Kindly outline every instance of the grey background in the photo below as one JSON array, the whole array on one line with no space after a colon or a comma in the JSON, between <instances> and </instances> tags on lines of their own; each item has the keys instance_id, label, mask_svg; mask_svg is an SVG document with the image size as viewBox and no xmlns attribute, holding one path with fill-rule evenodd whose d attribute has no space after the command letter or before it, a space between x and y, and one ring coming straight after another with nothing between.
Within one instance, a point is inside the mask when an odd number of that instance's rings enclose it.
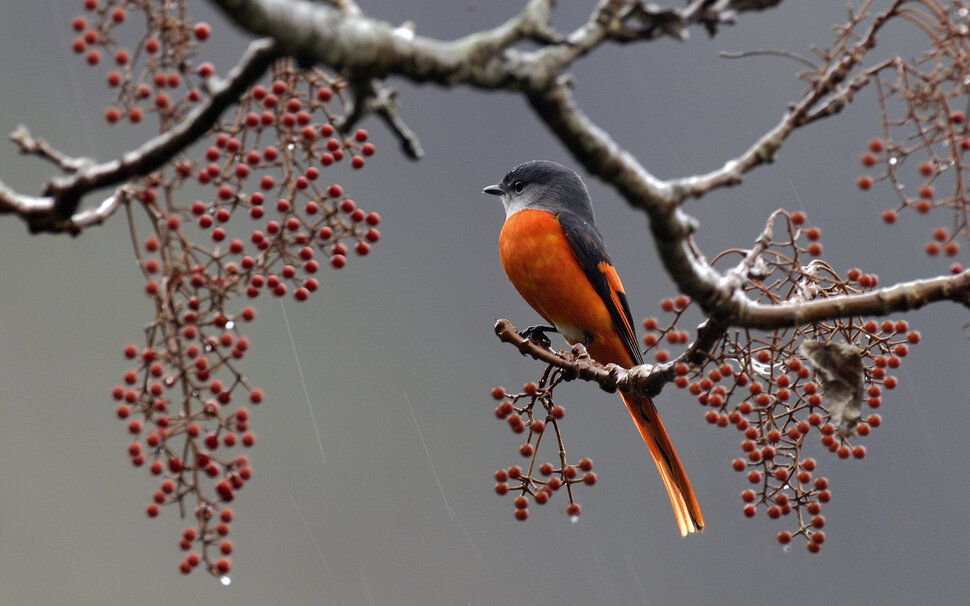
<instances>
[{"instance_id":1,"label":"grey background","mask_svg":"<svg viewBox=\"0 0 970 606\"><path fill-rule=\"evenodd\" d=\"M968 492L965 310L942 304L907 317L925 338L899 371L900 387L884 399L884 425L865 440L870 455L863 461L841 462L819 448L815 455L833 487L824 550L811 556L800 543L784 551L773 538L789 522L742 518L739 495L746 482L729 464L740 452L737 431L710 427L693 399L671 388L657 402L703 504L708 530L681 540L655 468L619 400L586 384L560 390L567 409L566 440L571 455L594 457L600 482L577 493L585 510L578 524L568 523L561 495L522 524L513 520L511 500L492 493L493 470L517 462L518 439L493 418L489 390L497 383L513 387L538 376L541 366L497 342L490 326L500 316L524 327L537 319L506 282L495 247L503 215L496 201L478 193L517 162L540 157L573 164L517 96L397 84L405 119L421 135L428 157L418 164L405 161L382 126L368 122L379 152L360 173L330 172L364 208L382 213L384 238L367 259L351 258L347 269L322 274L323 289L307 304L284 303L327 459L320 456L279 302L260 298L246 375L269 396L251 419L259 440L250 453L256 475L236 502L234 570L229 588L199 571L186 578L177 573L179 532L186 524L170 509L151 522L143 514L156 483L126 460L127 434L114 416L110 392L127 367L120 352L151 318L121 215L77 238L29 235L14 217L0 219L0 598L3 604L513 604L956 603L967 594ZM780 9L747 15L712 41L696 30L691 41L604 48L575 67L579 98L593 118L662 178L709 170L747 147L801 90L792 61L767 58L720 60L716 51L773 48L805 53L809 44L830 41L830 25L845 19L843 1L786 2ZM945 264L922 255L922 244L947 216L911 217L889 228L877 218L894 201L883 187L864 195L854 187L865 142L880 132L873 97L866 92L846 113L793 135L776 165L757 170L741 186L688 204L701 223L700 242L707 254L750 243L773 208L803 209L822 230L826 259L840 269L856 266L879 273L882 283L940 273ZM64 151L106 159L136 144L148 129L103 128L105 69L91 69L69 51L71 21L81 2L8 0L0 26L0 133L23 122ZM598 182L590 182L598 218L638 318L658 312L657 301L673 292L644 235L644 222ZM499 23L518 8L516 2L425 2L361 4L372 15L396 23L413 18L422 34L449 38ZM0 144L0 178L22 191L36 193L50 169ZM205 51L220 71L232 64L246 41L200 3L192 11L213 23L215 34ZM875 56L920 42L911 29L890 28ZM554 19L564 30L581 23L590 9L565 2Z\"/></svg>"}]
</instances>

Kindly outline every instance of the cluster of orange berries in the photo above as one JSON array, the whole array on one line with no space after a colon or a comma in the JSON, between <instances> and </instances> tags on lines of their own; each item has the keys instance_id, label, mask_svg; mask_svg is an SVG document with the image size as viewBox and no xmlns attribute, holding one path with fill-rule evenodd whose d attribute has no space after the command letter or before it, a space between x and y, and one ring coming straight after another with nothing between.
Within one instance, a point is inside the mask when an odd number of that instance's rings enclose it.
<instances>
[{"instance_id":1,"label":"cluster of orange berries","mask_svg":"<svg viewBox=\"0 0 970 606\"><path fill-rule=\"evenodd\" d=\"M230 117L210 130L195 153L181 153L165 167L137 181L131 201L145 209L151 223L150 236L136 244L136 256L146 280L143 292L155 303L155 319L146 329L146 346L127 345L124 356L136 364L113 391L117 414L135 439L127 448L133 466L146 466L159 483L146 510L149 517L158 517L162 506L178 503L181 511L195 511L196 524L183 532L180 545L188 554L178 567L186 574L202 563L214 575L227 574L232 543L226 539L233 514L226 506L253 475L247 456L231 454L233 448L253 446L256 436L249 430L250 410L238 402L261 403L264 393L249 384L239 366L251 344L239 327L256 316L252 306L233 313L232 297L243 294L252 300L265 292L303 302L321 287L317 272L324 265L341 270L352 255L367 256L381 237L379 213L365 211L335 183L321 183L326 169L343 165L360 170L376 148L363 128L345 134L336 128L339 117L327 104L342 103L345 83L318 70L302 71L291 61L277 61L268 83L252 85ZM83 0L84 13L73 18L71 28L78 34L71 48L92 67L110 63L106 79L109 89L118 93L105 114L108 123L138 123L155 114L161 133L179 125L192 109L206 102L205 80L216 74L212 63L195 61L202 43L213 35L211 26L188 19L183 0L161 3L150 0ZM202 187L212 193L189 203L179 201L181 187ZM144 29L134 33L120 26L134 22Z\"/></svg>"},{"instance_id":2,"label":"cluster of orange berries","mask_svg":"<svg viewBox=\"0 0 970 606\"><path fill-rule=\"evenodd\" d=\"M142 349L131 343L123 349L124 357L136 363L135 367L125 372L122 383L113 389L117 417L127 422L127 430L134 438L126 450L135 467L147 466L149 473L160 481L145 512L152 518L159 516L161 506L195 500L196 526L186 529L180 542L181 549L189 551L197 542L202 551L190 553L179 566L186 574L204 560L211 572L225 574L229 568L228 557L213 561L209 549L216 548L225 557L232 551L232 542L225 540L233 514L225 506L253 475L247 455L231 455L233 447L253 447L256 437L249 429L250 413L248 407L235 405L241 390L247 402L255 406L263 402L263 392L248 385L234 365L245 356L250 346L249 339L238 334L237 324L254 320L255 310L249 307L230 319L196 297L191 297L183 304L174 304L161 314L180 313L157 323L148 330L148 346ZM150 238L146 244L149 249L157 247L157 242ZM212 519L217 511L221 518L217 524ZM166 346L180 341L183 347Z\"/></svg>"},{"instance_id":3,"label":"cluster of orange berries","mask_svg":"<svg viewBox=\"0 0 970 606\"><path fill-rule=\"evenodd\" d=\"M796 530L780 532L778 541L787 545L795 535L805 536L808 551L818 552L825 539L821 506L832 499L827 478L814 476L816 459L804 457L808 437L815 433L822 446L842 459L866 457L866 447L852 443L831 423L821 390L810 367L795 353L801 338L776 334L765 339L741 341L739 336L724 336L703 364L674 363L673 368L674 384L692 394L705 409L705 421L716 427L734 426L742 435L741 448L744 455L731 461L732 469L744 473L752 487L742 491L743 515L753 517L761 506L772 520L795 513L798 523ZM903 321L868 321L843 327L816 325L813 333L802 332L802 338L824 340L837 331L852 337L853 344L863 353L865 365L865 403L871 410L854 429L856 437L866 436L883 421L876 411L882 404L883 391L896 389L899 380L889 372L898 368L911 347L920 342L920 334ZM685 340L675 325L690 303L684 296L661 302L661 309L676 316L662 330L656 317L645 318L648 347L665 338L669 342ZM847 286L866 290L876 287L878 280L876 276L854 268L847 273ZM670 354L658 349L657 362L668 362Z\"/></svg>"},{"instance_id":4,"label":"cluster of orange berries","mask_svg":"<svg viewBox=\"0 0 970 606\"><path fill-rule=\"evenodd\" d=\"M213 29L206 23L185 19L184 0L162 3L143 0L135 2L128 0L83 0L84 13L73 18L70 26L78 36L72 43L73 52L84 57L87 64L93 67L101 65L106 56L113 66L106 76L107 87L118 91L117 97L105 113L106 122L113 124L125 117L132 123L141 123L148 113L157 113L164 123L176 121L205 96L200 85L215 72L211 63L203 63L194 71L191 66L199 45L210 38ZM148 32L138 32L133 48L127 48L121 42L125 33L120 29L134 11L144 13Z\"/></svg>"},{"instance_id":5,"label":"cluster of orange berries","mask_svg":"<svg viewBox=\"0 0 970 606\"><path fill-rule=\"evenodd\" d=\"M948 206L962 206L961 198L939 197L933 186L934 181L940 173L950 167L940 166L939 161L924 161L917 166L918 175L924 180L919 188L915 197L904 197L896 208L887 209L882 214L882 221L888 225L894 225L898 220L900 211L904 208L911 208L919 214L928 215L934 208ZM882 139L872 139L868 145L868 151L862 154L861 162L865 168L872 168L883 163L888 167L884 174L875 178L867 175L858 178L857 186L864 191L870 190L876 181L896 176L901 152L895 149L887 151L887 144ZM954 228L938 227L932 230L932 238L924 245L924 251L928 256L935 257L942 254L948 257L956 257L962 249L957 239L961 234L966 236L966 226L959 220ZM955 126L964 124L966 117L960 110L950 113L949 122ZM957 146L960 152L970 151L970 132L966 137L962 138ZM951 273L957 274L963 272L963 264L954 261L950 267Z\"/></svg>"},{"instance_id":6,"label":"cluster of orange berries","mask_svg":"<svg viewBox=\"0 0 970 606\"><path fill-rule=\"evenodd\" d=\"M546 504L554 494L564 488L569 496L565 512L573 521L581 514L581 506L574 500L573 486L577 484L594 485L597 479L591 458L582 458L577 464L568 464L563 450L559 424L565 414L565 410L552 402L553 389L560 379L551 376L538 384L531 382L525 384L521 392L514 394L507 393L503 387L494 387L491 394L499 403L494 411L497 418L506 422L513 433L519 435L527 432L527 440L518 448L518 454L529 461L527 466L514 465L497 470L494 475L496 495L504 496L510 493L515 494L514 505L514 517L522 522L528 518L530 501L540 506ZM549 431L550 425L557 436L556 445L560 460L557 464L538 461L538 448L543 436ZM542 407L537 411L536 403Z\"/></svg>"}]
</instances>

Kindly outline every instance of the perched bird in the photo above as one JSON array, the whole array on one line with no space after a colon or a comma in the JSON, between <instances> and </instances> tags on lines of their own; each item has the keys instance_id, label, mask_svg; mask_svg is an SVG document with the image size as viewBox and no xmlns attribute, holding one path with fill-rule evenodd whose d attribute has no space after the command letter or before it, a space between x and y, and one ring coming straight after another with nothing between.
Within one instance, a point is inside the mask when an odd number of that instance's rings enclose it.
<instances>
[{"instance_id":1,"label":"perched bird","mask_svg":"<svg viewBox=\"0 0 970 606\"><path fill-rule=\"evenodd\" d=\"M499 242L501 262L510 281L524 299L571 344L583 343L592 359L604 364L613 363L628 369L643 362L634 330L632 316L622 284L607 252L603 238L594 223L594 215L588 190L577 173L559 164L548 161L532 161L517 166L507 173L501 182L484 188L483 193L500 196L507 214ZM685 471L651 399L634 394L620 394L657 466L671 501L682 536L704 529L703 516Z\"/></svg>"}]
</instances>

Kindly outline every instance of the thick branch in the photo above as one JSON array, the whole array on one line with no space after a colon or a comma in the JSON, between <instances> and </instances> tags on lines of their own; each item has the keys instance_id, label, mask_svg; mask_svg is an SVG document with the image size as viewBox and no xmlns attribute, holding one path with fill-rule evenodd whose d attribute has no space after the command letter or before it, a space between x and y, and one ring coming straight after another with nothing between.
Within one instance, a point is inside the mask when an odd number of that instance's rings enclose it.
<instances>
[{"instance_id":1,"label":"thick branch","mask_svg":"<svg viewBox=\"0 0 970 606\"><path fill-rule=\"evenodd\" d=\"M767 330L850 316L885 315L918 309L930 303L942 301L951 301L970 307L970 269L959 274L907 282L868 293L833 297L804 302L767 305L752 302L737 291L733 299L711 316L726 324Z\"/></svg>"},{"instance_id":2,"label":"thick branch","mask_svg":"<svg viewBox=\"0 0 970 606\"><path fill-rule=\"evenodd\" d=\"M472 34L454 41L441 41L405 32L387 23L306 0L211 0L228 17L250 33L277 39L284 52L307 62L318 63L349 72L372 78L382 78L390 74L403 75L416 82L435 82L448 85L464 82L487 88L499 87L509 80L508 71L493 60L501 51L521 40L529 38L547 39L549 13L553 2L549 0L531 0L518 16L495 28Z\"/></svg>"}]
</instances>

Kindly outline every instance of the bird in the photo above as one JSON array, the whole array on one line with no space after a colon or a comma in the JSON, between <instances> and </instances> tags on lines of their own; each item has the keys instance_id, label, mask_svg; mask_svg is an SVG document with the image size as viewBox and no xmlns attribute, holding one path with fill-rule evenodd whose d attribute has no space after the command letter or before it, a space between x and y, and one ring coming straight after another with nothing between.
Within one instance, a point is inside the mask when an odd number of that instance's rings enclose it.
<instances>
[{"instance_id":1,"label":"bird","mask_svg":"<svg viewBox=\"0 0 970 606\"><path fill-rule=\"evenodd\" d=\"M483 193L500 197L507 215L499 237L500 259L507 277L521 296L551 327L535 327L523 333L531 337L553 328L570 344L583 343L592 359L601 364L615 364L626 369L643 363L626 294L595 221L590 194L584 182L576 172L556 162L538 160L520 164L509 171L499 183L485 187ZM684 536L703 530L704 522L700 507L687 475L651 399L634 393L620 394L659 471L673 508L680 533Z\"/></svg>"}]
</instances>

